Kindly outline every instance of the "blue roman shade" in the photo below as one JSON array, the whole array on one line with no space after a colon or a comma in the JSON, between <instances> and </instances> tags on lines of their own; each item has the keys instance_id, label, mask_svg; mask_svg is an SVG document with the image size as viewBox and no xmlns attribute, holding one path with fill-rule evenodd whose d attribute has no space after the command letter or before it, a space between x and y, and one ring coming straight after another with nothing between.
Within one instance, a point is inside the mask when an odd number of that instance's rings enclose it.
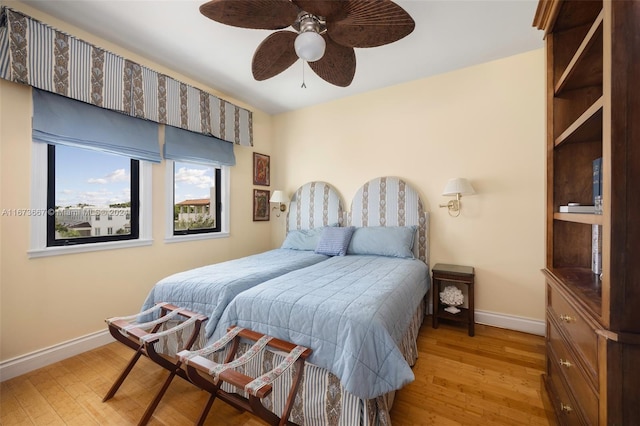
<instances>
[{"instance_id":1,"label":"blue roman shade","mask_svg":"<svg viewBox=\"0 0 640 426\"><path fill-rule=\"evenodd\" d=\"M33 111L32 136L34 141L50 144L58 144L91 149L109 153L123 155L134 159L160 163L161 159L158 138L158 123L133 117L48 92L32 88L33 96Z\"/></svg>"},{"instance_id":2,"label":"blue roman shade","mask_svg":"<svg viewBox=\"0 0 640 426\"><path fill-rule=\"evenodd\" d=\"M236 162L232 143L226 142L215 137L211 137L170 126L165 126L164 158L176 161L187 161L218 166L233 166Z\"/></svg>"}]
</instances>

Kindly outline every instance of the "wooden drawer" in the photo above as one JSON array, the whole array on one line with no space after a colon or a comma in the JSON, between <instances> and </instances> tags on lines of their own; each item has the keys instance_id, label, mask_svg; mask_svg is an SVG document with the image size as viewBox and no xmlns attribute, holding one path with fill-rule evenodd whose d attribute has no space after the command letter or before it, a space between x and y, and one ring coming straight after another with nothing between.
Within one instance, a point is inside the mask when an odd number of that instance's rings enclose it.
<instances>
[{"instance_id":1,"label":"wooden drawer","mask_svg":"<svg viewBox=\"0 0 640 426\"><path fill-rule=\"evenodd\" d=\"M555 363L549 363L548 367L547 386L551 387L549 394L551 402L553 405L560 424L572 426L577 425L581 426L588 424L584 418L582 413L578 407L570 392L565 384L562 374L559 369L559 365Z\"/></svg>"},{"instance_id":2,"label":"wooden drawer","mask_svg":"<svg viewBox=\"0 0 640 426\"><path fill-rule=\"evenodd\" d=\"M598 408L599 408L597 391L595 390L593 382L586 377L581 369L581 367L566 344L563 338L558 331L555 325L551 322L548 327L549 333L548 340L549 344L548 353L548 361L551 365L555 365L557 369L563 376L569 390L578 404L588 423L594 425L598 424Z\"/></svg>"},{"instance_id":3,"label":"wooden drawer","mask_svg":"<svg viewBox=\"0 0 640 426\"><path fill-rule=\"evenodd\" d=\"M548 315L552 315L556 321L570 340L569 344L575 348L581 355L585 364L585 368L593 379L593 382L597 384L598 380L598 363L597 336L594 329L587 322L567 301L563 296L550 285L548 285L548 298L549 310Z\"/></svg>"}]
</instances>

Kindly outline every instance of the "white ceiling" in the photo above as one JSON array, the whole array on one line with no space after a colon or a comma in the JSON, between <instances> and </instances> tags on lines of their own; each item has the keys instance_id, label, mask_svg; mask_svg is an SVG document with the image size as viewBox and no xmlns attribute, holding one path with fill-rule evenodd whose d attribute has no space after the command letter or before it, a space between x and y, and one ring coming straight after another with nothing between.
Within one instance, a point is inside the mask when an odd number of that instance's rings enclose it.
<instances>
[{"instance_id":1,"label":"white ceiling","mask_svg":"<svg viewBox=\"0 0 640 426\"><path fill-rule=\"evenodd\" d=\"M416 21L415 30L402 40L385 46L365 49L355 49L357 64L354 80L347 89L334 86L317 77L310 68L299 61L284 72L266 81L254 81L251 72L252 55L258 44L273 31L235 28L210 20L199 13L199 6L207 0L23 0L24 3L205 84L267 113L276 114L458 69L543 47L542 33L531 26L538 0L443 0L396 0ZM302 88L303 68L306 88Z\"/></svg>"}]
</instances>

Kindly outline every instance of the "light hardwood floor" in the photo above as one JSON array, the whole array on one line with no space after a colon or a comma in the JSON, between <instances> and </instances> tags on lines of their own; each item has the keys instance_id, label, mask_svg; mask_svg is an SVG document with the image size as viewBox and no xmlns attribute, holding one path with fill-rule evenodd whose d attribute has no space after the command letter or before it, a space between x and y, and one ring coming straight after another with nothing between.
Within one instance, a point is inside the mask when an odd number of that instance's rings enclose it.
<instances>
[{"instance_id":1,"label":"light hardwood floor","mask_svg":"<svg viewBox=\"0 0 640 426\"><path fill-rule=\"evenodd\" d=\"M431 328L431 318L427 317L421 329L419 339L419 358L414 368L416 380L396 394L396 399L391 413L393 425L555 425L552 413L545 410L545 394L542 390L540 376L544 369L544 338L476 324L476 337L468 337L464 328L443 324L436 330ZM166 375L166 371L145 358L140 360L113 399L105 403L100 401L133 352L120 343L112 343L99 348L4 382L0 383L0 425L135 425ZM209 395L177 377L172 384L149 424L154 425L189 425L195 422ZM241 413L217 400L205 424L212 425L256 426L265 424L246 413Z\"/></svg>"}]
</instances>

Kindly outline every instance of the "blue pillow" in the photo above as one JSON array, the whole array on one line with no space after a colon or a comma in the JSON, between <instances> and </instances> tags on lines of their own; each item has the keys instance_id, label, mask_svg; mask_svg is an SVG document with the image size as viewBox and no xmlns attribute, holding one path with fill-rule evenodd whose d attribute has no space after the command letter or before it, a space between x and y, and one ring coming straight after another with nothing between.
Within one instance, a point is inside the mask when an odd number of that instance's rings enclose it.
<instances>
[{"instance_id":1,"label":"blue pillow","mask_svg":"<svg viewBox=\"0 0 640 426\"><path fill-rule=\"evenodd\" d=\"M315 253L333 256L342 256L346 255L347 249L355 228L356 227L351 226L349 227L328 227L324 228L317 246L315 250Z\"/></svg>"},{"instance_id":2,"label":"blue pillow","mask_svg":"<svg viewBox=\"0 0 640 426\"><path fill-rule=\"evenodd\" d=\"M414 239L417 227L415 226L390 226L388 227L378 226L376 227L360 227L355 230L348 247L347 254L377 255L381 256L405 258L414 258L413 249Z\"/></svg>"},{"instance_id":3,"label":"blue pillow","mask_svg":"<svg viewBox=\"0 0 640 426\"><path fill-rule=\"evenodd\" d=\"M299 230L290 230L287 235L281 247L282 248L297 250L306 250L311 251L315 250L317 246L324 228L320 226L319 228Z\"/></svg>"}]
</instances>

